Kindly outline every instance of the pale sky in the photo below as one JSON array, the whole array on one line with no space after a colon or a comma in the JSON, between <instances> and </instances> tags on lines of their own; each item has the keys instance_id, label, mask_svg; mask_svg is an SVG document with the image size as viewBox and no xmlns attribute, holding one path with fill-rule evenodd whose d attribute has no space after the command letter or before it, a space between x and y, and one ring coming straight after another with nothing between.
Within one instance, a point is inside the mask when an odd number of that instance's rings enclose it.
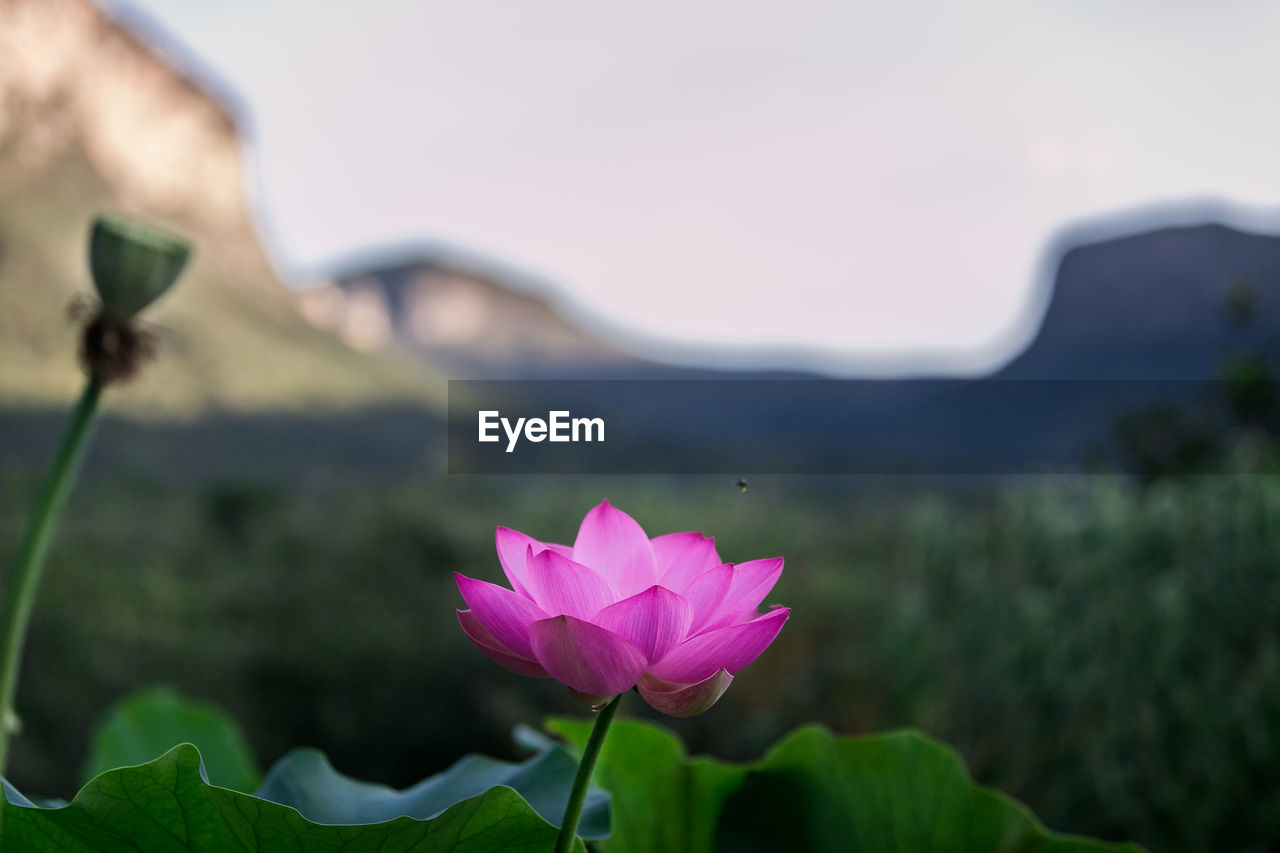
<instances>
[{"instance_id":1,"label":"pale sky","mask_svg":"<svg viewBox=\"0 0 1280 853\"><path fill-rule=\"evenodd\" d=\"M220 0L134 0L234 89L249 111L257 198L270 248L282 270L303 271L331 263L346 253L404 240L438 240L489 255L551 281L557 297L625 345L649 352L675 342L690 359L715 361L703 346L750 347L758 353L739 364L805 366L837 372L972 371L1002 363L1034 332L1047 250L1062 227L1153 205L1213 198L1251 207L1250 223L1280 230L1280 4L1259 0L982 0L978 2L602 2L598 0Z\"/></svg>"}]
</instances>

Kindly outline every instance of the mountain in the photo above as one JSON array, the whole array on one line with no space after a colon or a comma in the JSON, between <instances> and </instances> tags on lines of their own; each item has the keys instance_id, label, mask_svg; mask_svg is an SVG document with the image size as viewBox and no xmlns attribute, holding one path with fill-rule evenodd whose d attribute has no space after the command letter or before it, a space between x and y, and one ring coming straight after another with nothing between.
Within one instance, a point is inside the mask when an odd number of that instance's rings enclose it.
<instances>
[{"instance_id":1,"label":"mountain","mask_svg":"<svg viewBox=\"0 0 1280 853\"><path fill-rule=\"evenodd\" d=\"M1234 353L1276 349L1280 338L1280 237L1244 232L1217 223L1186 227L1160 228L1070 248L1062 255L1054 281L1051 297L1039 329L1029 346L994 376L1003 379L1045 379L1206 380L1221 377L1224 359Z\"/></svg>"},{"instance_id":2,"label":"mountain","mask_svg":"<svg viewBox=\"0 0 1280 853\"><path fill-rule=\"evenodd\" d=\"M76 332L67 308L92 294L86 263L87 230L94 215L105 210L126 212L186 236L195 246L193 261L176 288L143 316L160 337L162 356L135 385L111 392L107 404L138 415L189 416L213 410L234 412L320 410L394 401L424 403L443 396L443 388L421 361L394 352L375 357L359 353L304 321L293 296L276 275L259 240L248 197L243 142L232 101L154 29L144 39L86 0L0 0L0 407L65 406L83 382L75 363Z\"/></svg>"},{"instance_id":3,"label":"mountain","mask_svg":"<svg viewBox=\"0 0 1280 853\"><path fill-rule=\"evenodd\" d=\"M1217 379L1231 354L1257 352L1280 341L1280 237L1248 232L1215 223L1148 230L1071 245L1062 253L1038 330L1027 347L991 376L1002 379L1150 380ZM375 350L395 343L443 367L450 375L516 377L590 373L603 376L688 376L692 372L660 367L613 348L566 318L560 308L537 294L549 288L517 273L428 246L385 251L340 265L330 282L300 294L305 314L318 326L335 331L355 347ZM704 369L695 373L708 379L742 374Z\"/></svg>"},{"instance_id":4,"label":"mountain","mask_svg":"<svg viewBox=\"0 0 1280 853\"><path fill-rule=\"evenodd\" d=\"M401 247L340 264L328 283L299 296L280 282L259 240L247 195L242 141L232 100L154 31L145 40L84 0L0 0L0 406L9 411L4 433L39 441L53 430L46 420L14 420L17 408L64 408L80 384L67 305L90 292L84 257L88 223L103 208L132 212L191 237L197 249L191 270L145 319L157 326L165 354L137 385L111 394L110 403L128 415L206 416L203 422L153 433L153 448L170 442L174 464L197 455L214 469L261 460L345 459L397 469L439 451L440 417L421 407L444 399L443 376L501 377L596 376L739 380L752 377L729 371L680 371L632 358L573 322L541 283L494 264L430 246ZM1268 351L1280 338L1280 238L1210 224L1158 229L1070 246L1061 256L1040 328L1029 346L990 378L1025 381L775 382L798 374L753 374L770 382L741 384L717 408L691 383L672 383L695 396L659 406L635 386L581 389L571 408L612 407L615 419L648 444L618 465L650 465L668 445L684 460L671 470L811 472L903 471L966 473L1003 470L1052 443L1053 467L1071 463L1129 407L1146 404L1156 380L1213 379L1235 353ZM1204 389L1184 382L1171 387L1188 403ZM112 457L111 428L108 423L98 455ZM30 446L17 440L8 454L31 458ZM131 458L122 438L118 458ZM1086 380L1073 386L1043 380ZM1152 380L1107 384L1093 380Z\"/></svg>"},{"instance_id":5,"label":"mountain","mask_svg":"<svg viewBox=\"0 0 1280 853\"><path fill-rule=\"evenodd\" d=\"M341 263L329 282L304 290L299 296L305 315L319 327L334 331L355 348L377 350L393 343L419 355L451 375L471 377L560 376L586 371L594 375L621 374L652 366L584 332L541 294L551 290L543 283L489 261L450 250L411 246L387 249Z\"/></svg>"},{"instance_id":6,"label":"mountain","mask_svg":"<svg viewBox=\"0 0 1280 853\"><path fill-rule=\"evenodd\" d=\"M799 375L703 374L697 378L734 380L718 382L519 384L459 388L475 398L474 408L458 413L450 457L456 473L733 473L969 475L1079 471L1084 464L1150 473L1179 464L1187 471L1226 463L1210 451L1229 421L1233 395L1243 386L1222 381L1229 364L1280 358L1280 238L1207 224L1194 227L1162 228L1071 246L1060 257L1042 324L1030 345L994 375L979 379L819 380ZM597 446L541 443L511 454L506 441L476 443L477 411L498 410L513 417L544 415L554 409L605 421L615 439ZM1254 402L1280 398L1272 391L1252 398Z\"/></svg>"}]
</instances>

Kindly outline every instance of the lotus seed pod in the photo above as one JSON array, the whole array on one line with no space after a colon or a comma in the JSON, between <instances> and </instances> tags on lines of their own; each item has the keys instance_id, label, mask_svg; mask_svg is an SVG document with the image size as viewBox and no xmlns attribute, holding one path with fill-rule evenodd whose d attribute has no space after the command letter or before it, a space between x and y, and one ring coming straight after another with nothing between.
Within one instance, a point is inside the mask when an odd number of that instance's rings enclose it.
<instances>
[{"instance_id":1,"label":"lotus seed pod","mask_svg":"<svg viewBox=\"0 0 1280 853\"><path fill-rule=\"evenodd\" d=\"M114 216L103 215L94 222L90 243L90 267L95 286L102 301L104 313L118 320L129 320L170 288L183 269L190 254L189 243L137 223Z\"/></svg>"}]
</instances>

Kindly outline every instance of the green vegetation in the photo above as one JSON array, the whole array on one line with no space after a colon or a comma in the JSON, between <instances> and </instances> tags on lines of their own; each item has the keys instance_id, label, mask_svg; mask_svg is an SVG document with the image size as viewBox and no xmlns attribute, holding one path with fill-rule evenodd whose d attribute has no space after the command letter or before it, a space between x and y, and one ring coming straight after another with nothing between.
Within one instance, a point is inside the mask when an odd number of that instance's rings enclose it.
<instances>
[{"instance_id":1,"label":"green vegetation","mask_svg":"<svg viewBox=\"0 0 1280 853\"><path fill-rule=\"evenodd\" d=\"M143 764L165 754L176 744L187 742L199 748L208 783L236 791L251 792L257 789L262 780L261 774L238 726L217 708L184 700L169 687L144 688L113 706L93 733L91 751L83 775L83 783L87 783L100 774L114 768Z\"/></svg>"},{"instance_id":2,"label":"green vegetation","mask_svg":"<svg viewBox=\"0 0 1280 853\"><path fill-rule=\"evenodd\" d=\"M982 521L965 523L938 506L917 515L903 593L885 645L895 654L894 709L968 754L978 776L1018 793L1053 822L1108 837L1131 836L1162 850L1248 850L1272 848L1280 838L1280 623L1280 481L1273 477L1243 476L1164 481L1138 496L1105 484L1085 483L1076 491L1045 489L1006 494Z\"/></svg>"},{"instance_id":3,"label":"green vegetation","mask_svg":"<svg viewBox=\"0 0 1280 853\"><path fill-rule=\"evenodd\" d=\"M143 849L156 852L249 850L434 851L545 850L561 814L566 815L556 849L568 853L585 849L573 830L584 794L587 802L581 833L601 853L698 853L778 850L1009 853L1141 853L1135 844L1116 845L1048 832L1025 807L1000 793L975 786L955 752L912 731L864 737L837 737L813 724L788 734L758 762L733 764L702 757L690 759L678 738L657 726L625 720L602 752L599 776L613 796L573 778L582 771L564 748L540 735L536 755L517 765L471 754L447 770L400 792L337 774L322 753L301 749L279 761L256 794L211 785L205 776L201 752L185 742L140 765L109 769L89 782L69 804L53 802L38 807L9 786L0 805L0 845L72 853ZM584 768L602 741L590 722L560 719L550 725L581 751ZM162 726L182 722L182 700L173 698L150 714ZM132 750L135 738L126 734L122 747ZM607 708L596 721L613 719Z\"/></svg>"},{"instance_id":4,"label":"green vegetation","mask_svg":"<svg viewBox=\"0 0 1280 853\"><path fill-rule=\"evenodd\" d=\"M978 780L1023 800L1051 829L1141 842L1159 850L1261 850L1280 841L1280 643L1280 478L1241 476L1163 481L1142 491L1103 477L1008 485L987 491L887 494L882 484L753 479L745 495L726 480L524 478L391 483L341 479L307 487L246 483L183 489L154 482L86 481L69 506L36 612L18 708L26 727L14 743L10 778L25 792L66 796L75 789L92 724L112 701L137 687L167 682L195 699L218 704L245 728L258 761L267 765L298 745L321 747L344 773L395 786L406 786L471 751L509 755L512 725L583 710L553 683L512 676L479 656L456 628L453 571L498 580L491 533L499 522L554 541L571 541L584 508L607 496L654 532L697 529L715 534L726 560L785 554L789 565L770 601L787 602L795 614L775 645L743 674L711 713L671 724L695 752L753 761L782 733L813 718L846 735L912 725L958 748ZM16 475L0 482L0 506L21 508L30 499L32 479ZM0 517L0 552L11 553L24 518L10 509ZM644 713L640 703L627 703L623 716Z\"/></svg>"},{"instance_id":5,"label":"green vegetation","mask_svg":"<svg viewBox=\"0 0 1280 853\"><path fill-rule=\"evenodd\" d=\"M545 850L555 837L556 828L541 818L511 787L498 786L451 806L431 821L400 817L369 825L337 825L311 822L290 807L211 785L201 775L201 755L191 744L181 744L146 765L114 769L92 780L68 805L34 808L12 792L5 793L15 801L0 803L0 845L6 849L39 850L55 853L121 853L143 850L159 853L221 853L236 850L306 851L310 853L387 853L391 851L417 851L421 853L489 853L496 850L531 853ZM580 841L574 845L575 853L585 850Z\"/></svg>"},{"instance_id":6,"label":"green vegetation","mask_svg":"<svg viewBox=\"0 0 1280 853\"><path fill-rule=\"evenodd\" d=\"M805 726L787 735L758 762L734 765L702 757L688 758L679 740L655 726L625 721L610 736L600 762L600 783L613 794L614 836L599 846L602 853L698 853L718 850L745 853L784 850L821 851L854 850L864 853L922 851L983 851L987 853L1083 853L1110 850L1138 851L1133 845L1113 845L1048 833L1026 809L1002 794L974 786L955 752L912 731L861 737L837 737L817 726ZM554 719L550 727L584 749L590 723Z\"/></svg>"}]
</instances>

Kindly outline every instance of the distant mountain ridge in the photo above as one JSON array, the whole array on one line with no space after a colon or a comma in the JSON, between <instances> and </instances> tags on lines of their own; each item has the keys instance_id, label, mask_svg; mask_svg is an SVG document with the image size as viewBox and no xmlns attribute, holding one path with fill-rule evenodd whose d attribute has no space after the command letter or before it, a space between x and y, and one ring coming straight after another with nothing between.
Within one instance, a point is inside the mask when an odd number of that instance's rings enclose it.
<instances>
[{"instance_id":1,"label":"distant mountain ridge","mask_svg":"<svg viewBox=\"0 0 1280 853\"><path fill-rule=\"evenodd\" d=\"M1153 228L1069 246L1058 260L1044 314L1029 344L990 376L1003 379L1216 379L1226 357L1235 352L1257 350L1280 343L1280 238L1209 222L1199 225ZM419 248L341 267L328 285L301 294L306 314L318 325L337 331L358 348L374 349L396 342L458 374L473 376L607 375L696 373L710 378L743 375L736 371L666 369L610 346L567 318L551 301L511 282L511 275L457 260L442 252ZM1253 301L1248 323L1232 317L1230 300L1243 289ZM804 376L804 371L777 371L777 375Z\"/></svg>"},{"instance_id":2,"label":"distant mountain ridge","mask_svg":"<svg viewBox=\"0 0 1280 853\"><path fill-rule=\"evenodd\" d=\"M575 316L533 277L433 247L405 247L343 264L322 286L300 294L288 290L271 267L251 217L234 112L87 0L0 0L0 405L11 411L67 404L82 381L74 362L74 331L64 314L72 296L89 293L84 240L91 215L102 209L128 210L193 238L197 258L181 285L146 318L161 326L165 355L137 386L111 396L132 416L224 416L220 431L188 430L184 440L200 442L224 432L252 464L251 446L263 447L259 417L271 416L277 446L298 413L299 434L331 436L336 457L376 445L378 459L422 459L428 435L438 437L444 377L573 377L715 379L812 379L798 371L735 371L666 367L631 356ZM1039 328L1028 346L989 378L1000 380L1202 380L1220 377L1225 360L1238 351L1280 353L1280 238L1208 222L1087 240L1062 251ZM954 467L956 451L992 458L1015 436L1056 429L1067 443L1105 424L1118 400L1084 398L1063 416L1010 404L1002 411L957 408L956 383L885 382L883 391L838 400L789 392L778 382L745 410L715 412L688 441L787 447L820 461L855 445L864 455L935 460ZM654 406L619 386L622 419L643 431ZM335 413L394 411L388 418L350 418L340 430L306 425ZM1251 293L1250 321L1243 322L1230 303L1241 290ZM918 428L921 424L947 426L945 441ZM45 421L36 419L29 434L43 433Z\"/></svg>"},{"instance_id":3,"label":"distant mountain ridge","mask_svg":"<svg viewBox=\"0 0 1280 853\"><path fill-rule=\"evenodd\" d=\"M1280 237L1243 231L1219 223L1158 228L1072 247L1059 260L1047 309L1031 343L993 376L1006 379L1212 379L1220 377L1224 358L1234 352L1275 348L1280 338ZM1230 301L1243 288L1254 302L1249 323L1232 319Z\"/></svg>"},{"instance_id":4,"label":"distant mountain ridge","mask_svg":"<svg viewBox=\"0 0 1280 853\"><path fill-rule=\"evenodd\" d=\"M498 272L482 260L431 247L405 247L378 252L376 260L344 264L327 283L302 291L299 296L305 315L317 326L334 331L356 349L376 350L394 343L430 361L453 376L557 376L587 371L593 374L626 372L653 366L597 338L572 322L529 282L516 283L517 272Z\"/></svg>"},{"instance_id":5,"label":"distant mountain ridge","mask_svg":"<svg viewBox=\"0 0 1280 853\"><path fill-rule=\"evenodd\" d=\"M603 383L474 387L479 407L529 417L558 407L625 425L624 443L588 453L541 445L521 455L463 440L452 450L468 461L458 470L475 473L701 473L998 475L1074 472L1085 466L1127 471L1135 450L1157 452L1171 430L1197 422L1212 434L1222 428L1230 388L1223 380L1233 358L1246 357L1280 364L1280 238L1214 224L1155 229L1070 247L1060 256L1043 320L1032 342L1004 367L983 378L823 381L802 374L714 371L668 377L725 380L690 389L685 383ZM459 435L471 436L475 414L458 412ZM1134 438L1123 438L1124 425L1145 424ZM1204 455L1202 465L1224 465L1229 460ZM630 378L656 378L652 369L637 369ZM749 378L792 381L739 382Z\"/></svg>"}]
</instances>

